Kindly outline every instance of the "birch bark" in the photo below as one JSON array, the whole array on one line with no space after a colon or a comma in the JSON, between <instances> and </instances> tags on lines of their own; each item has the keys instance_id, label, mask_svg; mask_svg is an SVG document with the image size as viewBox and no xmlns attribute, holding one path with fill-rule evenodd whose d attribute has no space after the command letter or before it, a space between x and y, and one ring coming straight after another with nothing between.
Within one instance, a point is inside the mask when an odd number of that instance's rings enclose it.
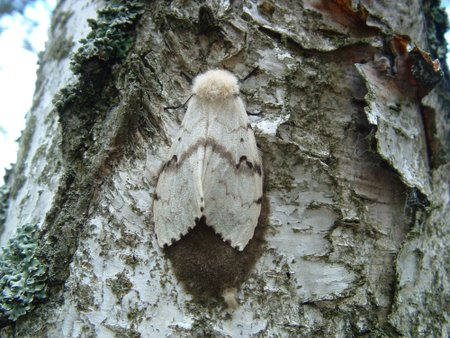
<instances>
[{"instance_id":1,"label":"birch bark","mask_svg":"<svg viewBox=\"0 0 450 338\"><path fill-rule=\"evenodd\" d=\"M336 1L211 1L203 3L184 1L147 1L141 18L129 36L135 35L134 44L122 59L103 60L101 52L83 66L80 76L89 80L91 100L71 91L75 100L58 111L51 102L59 90L78 80L70 70L69 60L89 31L86 18L96 18L96 11L106 6L103 1L63 0L57 7L47 50L42 57L34 103L21 142L17 164L7 183L10 195L1 241L4 246L19 225L32 222L41 225L40 251L48 266L49 299L14 324L9 323L0 330L0 336L37 337L184 337L203 336L226 337L432 337L448 337L448 227L449 127L448 72L443 64L445 78L438 83L442 72L433 60L439 56L431 36L440 26L430 13L435 9L415 0L392 3L384 0ZM241 264L245 271L237 286L238 309L230 311L219 297L200 298L174 274L175 265L156 244L151 208L158 170L183 117L183 104L190 95L190 81L196 74L210 68L226 68L242 79L241 90L262 153L265 176L266 215L260 220L258 245L251 259ZM217 275L226 278L229 274L227 267ZM431 60L421 51L434 53ZM219 255L213 247L209 255ZM188 247L186 255L196 254Z\"/></svg>"}]
</instances>

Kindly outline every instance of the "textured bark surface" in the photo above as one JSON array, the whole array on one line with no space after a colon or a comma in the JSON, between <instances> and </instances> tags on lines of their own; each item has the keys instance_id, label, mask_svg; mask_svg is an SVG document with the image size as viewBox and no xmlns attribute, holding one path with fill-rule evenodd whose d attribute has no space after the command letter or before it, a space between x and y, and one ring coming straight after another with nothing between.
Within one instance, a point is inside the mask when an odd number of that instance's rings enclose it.
<instances>
[{"instance_id":1,"label":"textured bark surface","mask_svg":"<svg viewBox=\"0 0 450 338\"><path fill-rule=\"evenodd\" d=\"M101 90L101 99L75 111L68 108L59 118L50 101L59 89L75 80L69 69L69 55L54 54L57 45L78 48L77 41L89 32L86 22L104 2L64 0L57 8L49 45L42 62L35 101L22 140L18 161L11 179L9 208L1 241L3 245L18 225L32 221L42 225L41 251L49 266L49 300L14 325L1 328L0 336L41 337L190 337L194 336L241 337L256 336L357 337L448 337L448 234L449 118L448 88L444 79L429 94L438 72L432 68L417 76L417 64L433 65L428 61L413 59L403 34L422 50L429 51L426 17L420 1L315 1L211 1L204 5L183 1L149 1L136 29L136 42L124 61L114 64ZM230 286L237 287L238 308L230 311L220 297L201 297L178 280L187 270L175 275L174 264L156 244L151 211L152 195L160 167L183 116L192 78L201 71L215 67L228 69L242 79L241 90L261 150L265 175L265 215L260 222L257 241L265 241L243 265L243 277ZM187 245L183 255L199 261L194 247ZM219 277L228 278L233 271L217 268ZM210 247L212 257L221 251Z\"/></svg>"}]
</instances>

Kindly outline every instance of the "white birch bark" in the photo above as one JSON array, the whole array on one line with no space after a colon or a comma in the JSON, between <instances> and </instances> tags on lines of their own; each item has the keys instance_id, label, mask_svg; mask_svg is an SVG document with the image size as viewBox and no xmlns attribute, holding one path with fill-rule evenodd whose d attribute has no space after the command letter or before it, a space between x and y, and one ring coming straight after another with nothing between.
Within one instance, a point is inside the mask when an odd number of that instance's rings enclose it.
<instances>
[{"instance_id":1,"label":"white birch bark","mask_svg":"<svg viewBox=\"0 0 450 338\"><path fill-rule=\"evenodd\" d=\"M354 1L352 9L333 1L208 1L214 20L199 19L199 4L184 1L148 2L136 30L136 43L126 59L112 68L112 86L118 91L119 103L107 108L91 127L89 144L76 160L63 154L69 141L63 131L61 121L50 103L57 90L75 80L69 68L70 54L60 60L52 59L51 46L59 39L79 40L89 32L86 22L104 2L65 0L58 6L55 16L66 14L67 21L55 22L41 69L36 103L29 115L13 180L7 220L0 239L3 246L19 224L34 222L43 226L42 248L50 261L50 297L33 312L0 330L0 336L41 337L293 337L339 337L366 336L447 337L448 265L448 156L431 164L429 160L448 150L448 103L443 96L443 82L422 100L405 76L411 70L400 68L409 52L400 53L389 43L394 35L408 35L422 50L428 50L425 18L419 0L393 5L385 1ZM237 289L238 309L231 311L220 298L199 302L175 277L173 265L156 243L151 207L158 172L183 115L183 108L164 109L181 105L189 98L190 79L201 71L216 67L229 69L242 79L254 71L240 86L263 157L267 219L260 222L265 240L247 277ZM433 132L427 135L423 119ZM358 14L358 4L366 9Z\"/></svg>"}]
</instances>

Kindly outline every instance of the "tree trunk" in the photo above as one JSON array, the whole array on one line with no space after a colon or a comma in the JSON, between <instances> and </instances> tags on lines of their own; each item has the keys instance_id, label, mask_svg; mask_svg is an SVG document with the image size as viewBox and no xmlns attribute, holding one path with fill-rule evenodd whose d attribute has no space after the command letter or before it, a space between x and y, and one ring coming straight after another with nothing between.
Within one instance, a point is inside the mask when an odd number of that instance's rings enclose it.
<instances>
[{"instance_id":1,"label":"tree trunk","mask_svg":"<svg viewBox=\"0 0 450 338\"><path fill-rule=\"evenodd\" d=\"M379 0L341 1L209 1L204 3L185 1L148 1L141 7L137 1L63 1L56 8L46 52L42 56L34 103L21 139L18 160L3 190L5 220L0 242L4 247L19 227L32 222L39 225L35 257L46 266L46 299L32 304L24 315L11 319L3 309L1 337L251 337L448 337L448 225L449 129L448 70L431 59L445 60L441 45L446 23L436 3L417 0L394 2ZM180 240L175 253L160 249L156 243L152 211L152 198L159 171L182 118L194 75L211 68L227 68L241 79L241 91L262 154L264 171L264 208L254 240L242 254L236 253L207 229L196 229ZM205 265L212 277L198 270ZM206 249L197 249L196 243L206 243ZM229 308L235 299L238 308Z\"/></svg>"}]
</instances>

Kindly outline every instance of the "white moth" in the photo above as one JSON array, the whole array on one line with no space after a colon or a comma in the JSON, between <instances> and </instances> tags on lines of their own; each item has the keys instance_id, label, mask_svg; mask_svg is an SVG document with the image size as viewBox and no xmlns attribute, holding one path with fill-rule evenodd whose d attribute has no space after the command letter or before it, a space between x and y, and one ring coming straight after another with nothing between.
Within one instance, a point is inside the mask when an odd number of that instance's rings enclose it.
<instances>
[{"instance_id":1,"label":"white moth","mask_svg":"<svg viewBox=\"0 0 450 338\"><path fill-rule=\"evenodd\" d=\"M158 181L154 198L153 210L157 240L160 247L169 246L180 238L202 220L232 246L241 252L253 236L261 210L262 196L262 166L255 139L243 102L239 95L238 79L228 71L220 70L211 70L197 76L194 80L192 89L193 93L180 129L169 151L168 161L163 165Z\"/></svg>"}]
</instances>

